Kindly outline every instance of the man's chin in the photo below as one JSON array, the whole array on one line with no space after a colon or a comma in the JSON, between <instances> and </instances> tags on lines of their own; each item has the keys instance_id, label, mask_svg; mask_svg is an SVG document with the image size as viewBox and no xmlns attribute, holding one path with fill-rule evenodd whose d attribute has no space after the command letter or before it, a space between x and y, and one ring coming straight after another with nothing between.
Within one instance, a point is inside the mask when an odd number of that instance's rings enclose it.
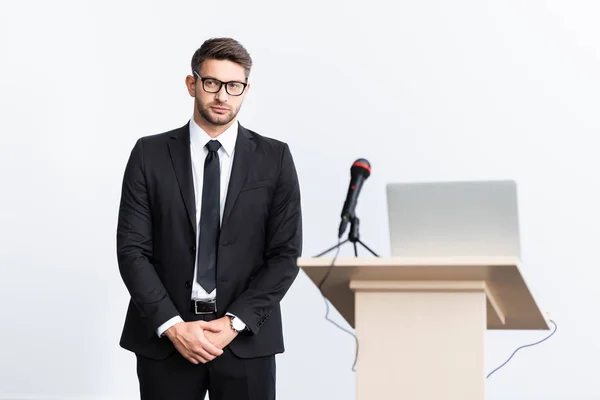
<instances>
[{"instance_id":1,"label":"man's chin","mask_svg":"<svg viewBox=\"0 0 600 400\"><path fill-rule=\"evenodd\" d=\"M235 115L228 114L226 115L216 115L212 113L208 112L209 113L203 113L203 116L205 120L206 120L213 125L218 126L223 126L229 124L235 117Z\"/></svg>"},{"instance_id":2,"label":"man's chin","mask_svg":"<svg viewBox=\"0 0 600 400\"><path fill-rule=\"evenodd\" d=\"M234 118L230 118L226 119L220 119L214 120L211 122L213 125L220 126L224 126L230 123L233 119Z\"/></svg>"}]
</instances>

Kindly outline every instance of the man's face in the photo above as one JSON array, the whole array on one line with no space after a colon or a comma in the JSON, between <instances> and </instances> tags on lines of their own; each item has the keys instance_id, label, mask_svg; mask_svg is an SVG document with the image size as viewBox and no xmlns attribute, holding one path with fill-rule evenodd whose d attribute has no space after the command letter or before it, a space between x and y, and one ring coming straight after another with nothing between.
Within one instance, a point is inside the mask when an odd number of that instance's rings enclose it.
<instances>
[{"instance_id":1,"label":"man's face","mask_svg":"<svg viewBox=\"0 0 600 400\"><path fill-rule=\"evenodd\" d=\"M227 60L214 60L210 59L203 62L201 68L194 77L195 79L188 79L188 90L191 96L195 98L195 102L197 114L208 123L217 126L227 125L237 116L249 87L248 85L239 96L234 95L243 89L243 85L246 81L244 68L240 65ZM220 85L219 81L223 83L220 89L216 92ZM229 85L224 84L230 81Z\"/></svg>"}]
</instances>

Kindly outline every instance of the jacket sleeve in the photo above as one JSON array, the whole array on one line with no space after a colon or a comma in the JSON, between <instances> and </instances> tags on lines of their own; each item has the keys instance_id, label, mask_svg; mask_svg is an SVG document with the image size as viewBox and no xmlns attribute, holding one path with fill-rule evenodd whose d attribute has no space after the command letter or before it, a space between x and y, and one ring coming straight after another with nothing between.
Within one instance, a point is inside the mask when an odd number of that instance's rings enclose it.
<instances>
[{"instance_id":1,"label":"jacket sleeve","mask_svg":"<svg viewBox=\"0 0 600 400\"><path fill-rule=\"evenodd\" d=\"M154 268L151 263L153 247L152 236L152 216L147 188L144 165L144 158L143 139L139 139L132 150L124 172L118 219L116 240L117 244L117 257L120 274L133 301L139 310L141 315L147 318L150 327L154 332L164 323L179 314Z\"/></svg>"},{"instance_id":2,"label":"jacket sleeve","mask_svg":"<svg viewBox=\"0 0 600 400\"><path fill-rule=\"evenodd\" d=\"M261 326L269 316L275 305L280 302L291 286L299 271L297 260L301 253L302 243L302 221L300 189L297 174L291 153L286 143L283 147L280 172L267 222L264 264L251 282L248 289L239 296L228 308L228 312L235 315L243 321L252 334L257 334Z\"/></svg>"}]
</instances>

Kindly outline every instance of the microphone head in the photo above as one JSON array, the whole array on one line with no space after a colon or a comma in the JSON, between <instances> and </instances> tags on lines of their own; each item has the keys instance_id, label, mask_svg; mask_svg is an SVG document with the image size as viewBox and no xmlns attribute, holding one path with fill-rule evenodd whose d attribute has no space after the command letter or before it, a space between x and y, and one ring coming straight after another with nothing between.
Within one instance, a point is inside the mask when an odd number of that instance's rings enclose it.
<instances>
[{"instance_id":1,"label":"microphone head","mask_svg":"<svg viewBox=\"0 0 600 400\"><path fill-rule=\"evenodd\" d=\"M371 166L368 160L361 158L359 159L358 159L352 164L351 169L351 175L361 175L365 178L369 177L371 172Z\"/></svg>"}]
</instances>

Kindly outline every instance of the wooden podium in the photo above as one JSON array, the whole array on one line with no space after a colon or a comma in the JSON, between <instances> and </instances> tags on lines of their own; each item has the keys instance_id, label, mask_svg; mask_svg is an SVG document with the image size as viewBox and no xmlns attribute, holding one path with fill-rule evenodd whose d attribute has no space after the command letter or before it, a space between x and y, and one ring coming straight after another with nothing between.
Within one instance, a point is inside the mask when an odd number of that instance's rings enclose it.
<instances>
[{"instance_id":1,"label":"wooden podium","mask_svg":"<svg viewBox=\"0 0 600 400\"><path fill-rule=\"evenodd\" d=\"M479 258L338 258L322 288L325 296L356 331L359 347L356 369L356 400L485 400L485 329L526 330L550 330L548 321L529 289L522 273L519 259L501 257ZM315 284L319 284L329 269L333 258L299 258L298 264Z\"/></svg>"}]
</instances>

